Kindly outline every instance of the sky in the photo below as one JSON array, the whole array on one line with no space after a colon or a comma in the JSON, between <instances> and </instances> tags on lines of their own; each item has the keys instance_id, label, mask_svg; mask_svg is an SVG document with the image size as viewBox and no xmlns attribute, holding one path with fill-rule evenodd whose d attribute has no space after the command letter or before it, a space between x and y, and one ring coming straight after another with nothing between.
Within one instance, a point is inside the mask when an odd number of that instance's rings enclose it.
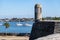
<instances>
[{"instance_id":1,"label":"sky","mask_svg":"<svg viewBox=\"0 0 60 40\"><path fill-rule=\"evenodd\" d=\"M42 6L42 16L45 17L56 17L54 16L59 17L60 17L60 0L0 0L0 18L7 18L5 17L10 18L14 18L12 17L17 18L34 18L34 5L37 4L41 4Z\"/></svg>"}]
</instances>

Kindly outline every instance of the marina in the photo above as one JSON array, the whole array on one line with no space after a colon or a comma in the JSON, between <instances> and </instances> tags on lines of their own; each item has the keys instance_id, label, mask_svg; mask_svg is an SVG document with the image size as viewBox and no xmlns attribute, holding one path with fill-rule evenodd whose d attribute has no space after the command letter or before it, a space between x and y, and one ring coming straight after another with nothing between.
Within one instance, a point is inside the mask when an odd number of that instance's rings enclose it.
<instances>
[{"instance_id":1,"label":"marina","mask_svg":"<svg viewBox=\"0 0 60 40\"><path fill-rule=\"evenodd\" d=\"M6 29L4 25L3 27L4 22L0 22L1 23L0 28L0 33L7 33L5 32L10 33L30 33L31 31L33 22L27 22L29 23L23 22L19 22L21 23L19 24L16 23L20 23L18 22L9 22L10 26L7 28Z\"/></svg>"}]
</instances>

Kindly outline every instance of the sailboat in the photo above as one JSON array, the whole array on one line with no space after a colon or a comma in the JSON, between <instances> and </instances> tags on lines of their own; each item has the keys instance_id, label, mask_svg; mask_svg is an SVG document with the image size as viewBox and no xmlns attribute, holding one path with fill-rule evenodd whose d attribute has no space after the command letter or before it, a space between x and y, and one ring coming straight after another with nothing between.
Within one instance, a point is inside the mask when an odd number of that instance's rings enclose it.
<instances>
[{"instance_id":1,"label":"sailboat","mask_svg":"<svg viewBox=\"0 0 60 40\"><path fill-rule=\"evenodd\" d=\"M30 24L26 23L25 26L33 26Z\"/></svg>"},{"instance_id":2,"label":"sailboat","mask_svg":"<svg viewBox=\"0 0 60 40\"><path fill-rule=\"evenodd\" d=\"M19 23L15 24L18 26L22 26L24 25L20 23L20 21L19 19Z\"/></svg>"},{"instance_id":3,"label":"sailboat","mask_svg":"<svg viewBox=\"0 0 60 40\"><path fill-rule=\"evenodd\" d=\"M19 23L15 24L18 26L22 26L24 24Z\"/></svg>"}]
</instances>

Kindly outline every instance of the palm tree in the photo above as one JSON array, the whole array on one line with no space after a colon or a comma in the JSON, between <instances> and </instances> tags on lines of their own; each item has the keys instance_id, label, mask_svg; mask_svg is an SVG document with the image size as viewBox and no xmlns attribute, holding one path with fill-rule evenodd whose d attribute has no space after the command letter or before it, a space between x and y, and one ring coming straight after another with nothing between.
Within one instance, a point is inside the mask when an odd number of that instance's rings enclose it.
<instances>
[{"instance_id":1,"label":"palm tree","mask_svg":"<svg viewBox=\"0 0 60 40\"><path fill-rule=\"evenodd\" d=\"M11 25L7 22L5 22L4 25L7 29L8 27ZM7 30L6 31L6 36L7 34Z\"/></svg>"}]
</instances>

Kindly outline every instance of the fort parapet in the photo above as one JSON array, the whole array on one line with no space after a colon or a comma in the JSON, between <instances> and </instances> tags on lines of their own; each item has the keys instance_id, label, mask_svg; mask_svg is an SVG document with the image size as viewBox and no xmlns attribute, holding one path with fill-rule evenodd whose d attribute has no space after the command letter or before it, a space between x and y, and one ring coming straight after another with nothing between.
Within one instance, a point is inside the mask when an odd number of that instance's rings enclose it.
<instances>
[{"instance_id":1,"label":"fort parapet","mask_svg":"<svg viewBox=\"0 0 60 40\"><path fill-rule=\"evenodd\" d=\"M45 36L56 33L60 33L60 21L56 20L58 21L54 20L42 20L42 15L41 17L42 12L41 14L41 8L39 4L36 4L35 7L35 23L33 25L31 33L29 40L33 40L38 38L41 37Z\"/></svg>"},{"instance_id":2,"label":"fort parapet","mask_svg":"<svg viewBox=\"0 0 60 40\"><path fill-rule=\"evenodd\" d=\"M50 21L37 21L39 22L35 22L33 25L32 32L31 30L30 40L33 40L37 38L46 36L52 34L56 33L60 33L60 22Z\"/></svg>"}]
</instances>

